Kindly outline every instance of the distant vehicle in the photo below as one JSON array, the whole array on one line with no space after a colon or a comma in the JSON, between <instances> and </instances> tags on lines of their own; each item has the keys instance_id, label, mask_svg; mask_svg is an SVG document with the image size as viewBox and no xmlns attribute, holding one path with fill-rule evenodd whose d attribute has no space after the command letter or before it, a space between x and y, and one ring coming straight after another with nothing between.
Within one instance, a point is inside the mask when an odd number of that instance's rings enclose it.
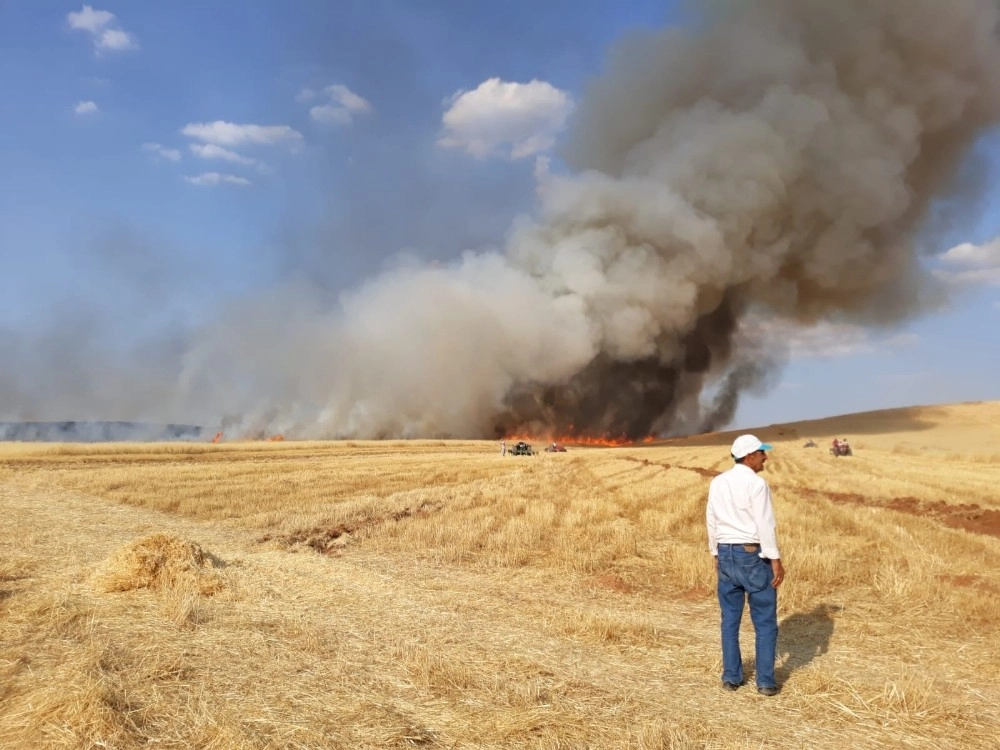
<instances>
[{"instance_id":1,"label":"distant vehicle","mask_svg":"<svg viewBox=\"0 0 1000 750\"><path fill-rule=\"evenodd\" d=\"M531 445L524 441L518 441L510 450L511 455L533 455L534 451Z\"/></svg>"},{"instance_id":2,"label":"distant vehicle","mask_svg":"<svg viewBox=\"0 0 1000 750\"><path fill-rule=\"evenodd\" d=\"M545 448L546 452L566 452L566 448L561 444L554 442Z\"/></svg>"},{"instance_id":3,"label":"distant vehicle","mask_svg":"<svg viewBox=\"0 0 1000 750\"><path fill-rule=\"evenodd\" d=\"M836 457L845 456L852 456L853 454L851 447L846 439L842 440L842 441L835 438L832 443L830 450L830 453Z\"/></svg>"}]
</instances>

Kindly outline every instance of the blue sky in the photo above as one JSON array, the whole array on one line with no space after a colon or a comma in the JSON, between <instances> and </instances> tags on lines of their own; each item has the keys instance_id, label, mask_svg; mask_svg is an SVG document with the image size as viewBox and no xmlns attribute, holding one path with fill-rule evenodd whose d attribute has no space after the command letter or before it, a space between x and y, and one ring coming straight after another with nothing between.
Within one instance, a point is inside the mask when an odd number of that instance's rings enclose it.
<instances>
[{"instance_id":1,"label":"blue sky","mask_svg":"<svg viewBox=\"0 0 1000 750\"><path fill-rule=\"evenodd\" d=\"M53 0L8 0L0 6L0 78L4 83L0 138L0 328L18 332L25 342L92 318L106 347L133 346L152 330L210 320L221 303L302 276L329 290L351 289L404 249L447 262L466 249L501 245L513 219L534 206L539 156L559 171L558 140L568 111L559 104L582 98L588 79L601 71L609 45L627 30L686 22L678 3L628 0L470 2L379 0L358 2L182 0L174 3L99 2L93 6ZM1000 196L992 189L968 219L934 239L931 253L972 242L966 252L927 261L948 279L952 295L940 309L892 330L874 331L839 323L813 332L787 332L791 357L765 393L745 397L734 424L744 426L909 404L1000 398L1000 347L996 346L1000 307ZM488 81L538 85L533 140L520 122L485 122L480 111L461 119L461 92L490 93ZM987 137L973 157L994 168L998 143Z\"/></svg>"},{"instance_id":2,"label":"blue sky","mask_svg":"<svg viewBox=\"0 0 1000 750\"><path fill-rule=\"evenodd\" d=\"M104 232L127 228L191 262L190 291L207 295L265 283L287 267L311 269L316 234L330 231L332 224L365 247L343 252L331 283L345 285L378 268L381 259L406 245L446 256L473 245L498 242L514 213L532 206L532 163L475 160L435 147L446 97L495 76L507 80L544 79L565 90L579 88L600 66L603 49L623 27L661 22L665 16L661 3L551 3L511 2L493 10L449 11L450 2L244 2L236 14L230 2L108 3L86 8L115 15L107 25L130 36L126 49L102 48L92 32L73 28L67 17L85 7L75 3L13 1L0 7L0 74L5 82L0 208L9 267L3 283L4 315L30 315L79 278L65 260L79 255ZM186 124L218 121L286 125L302 135L296 142L250 148L244 157L258 160L261 168L195 157L181 131ZM345 128L313 120L300 92L338 83L370 100L374 113ZM253 181L252 190L228 183L207 191L183 179L214 171ZM397 212L381 231L362 231L349 216L357 209ZM142 147L159 144L174 161ZM417 201L422 205L402 217L399 210Z\"/></svg>"}]
</instances>

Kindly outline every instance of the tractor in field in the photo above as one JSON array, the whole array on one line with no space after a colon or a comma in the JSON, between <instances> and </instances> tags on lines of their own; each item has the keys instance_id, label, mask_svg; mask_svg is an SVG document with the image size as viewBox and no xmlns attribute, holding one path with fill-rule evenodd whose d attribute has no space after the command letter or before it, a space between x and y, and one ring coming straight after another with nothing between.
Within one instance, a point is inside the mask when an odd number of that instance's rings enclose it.
<instances>
[{"instance_id":1,"label":"tractor in field","mask_svg":"<svg viewBox=\"0 0 1000 750\"><path fill-rule=\"evenodd\" d=\"M534 455L534 451L531 445L524 441L518 441L510 450L511 455Z\"/></svg>"},{"instance_id":2,"label":"tractor in field","mask_svg":"<svg viewBox=\"0 0 1000 750\"><path fill-rule=\"evenodd\" d=\"M545 452L566 452L565 446L556 442L554 442L545 448Z\"/></svg>"},{"instance_id":3,"label":"tractor in field","mask_svg":"<svg viewBox=\"0 0 1000 750\"><path fill-rule=\"evenodd\" d=\"M847 456L852 456L853 454L851 447L848 442L847 439L841 440L834 438L830 450L831 455L836 457Z\"/></svg>"}]
</instances>

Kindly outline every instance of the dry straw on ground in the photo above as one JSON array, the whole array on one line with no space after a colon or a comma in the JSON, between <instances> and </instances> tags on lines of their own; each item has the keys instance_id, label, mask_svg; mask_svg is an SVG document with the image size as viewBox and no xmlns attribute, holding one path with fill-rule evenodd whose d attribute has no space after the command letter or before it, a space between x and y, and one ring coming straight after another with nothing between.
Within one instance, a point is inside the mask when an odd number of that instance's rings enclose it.
<instances>
[{"instance_id":1,"label":"dry straw on ground","mask_svg":"<svg viewBox=\"0 0 1000 750\"><path fill-rule=\"evenodd\" d=\"M202 549L198 544L161 533L147 536L128 544L114 553L96 573L95 582L100 592L120 592L143 588L162 589L206 595L214 594L222 588L222 579L215 569L223 566L222 562Z\"/></svg>"},{"instance_id":2,"label":"dry straw on ground","mask_svg":"<svg viewBox=\"0 0 1000 750\"><path fill-rule=\"evenodd\" d=\"M725 433L637 447L501 458L496 444L477 442L236 443L225 445L0 445L0 747L347 748L605 748L994 747L1000 718L1000 690L991 678L1000 668L1000 538L992 519L1000 510L1000 403L883 412L759 430L776 448L766 473L774 491L788 578L780 596L779 697L766 700L747 688L730 695L719 690L718 614L702 522L708 477L730 465ZM838 460L825 451L831 437L850 437L856 456ZM745 623L745 655L752 675L751 633Z\"/></svg>"}]
</instances>

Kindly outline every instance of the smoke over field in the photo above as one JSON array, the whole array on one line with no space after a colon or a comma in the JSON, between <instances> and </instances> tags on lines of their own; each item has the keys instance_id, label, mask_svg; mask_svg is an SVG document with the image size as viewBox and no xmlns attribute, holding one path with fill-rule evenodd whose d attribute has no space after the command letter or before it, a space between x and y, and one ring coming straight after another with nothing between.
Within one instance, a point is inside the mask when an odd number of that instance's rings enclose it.
<instances>
[{"instance_id":1,"label":"smoke over field","mask_svg":"<svg viewBox=\"0 0 1000 750\"><path fill-rule=\"evenodd\" d=\"M715 428L729 421L744 389L762 386L781 359L781 344L762 339L759 322L775 318L808 325L831 317L887 325L918 313L936 301L938 293L921 267L915 243L935 201L964 196L958 170L976 138L996 123L1000 110L998 6L990 0L764 0L718 3L700 28L663 30L622 40L609 56L606 72L585 91L563 152L571 172L539 177L537 211L512 226L503 251L471 253L442 267L407 260L329 305L291 288L241 303L193 336L159 395L163 418L312 437L466 436L487 437L521 431L568 435L636 437Z\"/></svg>"}]
</instances>

